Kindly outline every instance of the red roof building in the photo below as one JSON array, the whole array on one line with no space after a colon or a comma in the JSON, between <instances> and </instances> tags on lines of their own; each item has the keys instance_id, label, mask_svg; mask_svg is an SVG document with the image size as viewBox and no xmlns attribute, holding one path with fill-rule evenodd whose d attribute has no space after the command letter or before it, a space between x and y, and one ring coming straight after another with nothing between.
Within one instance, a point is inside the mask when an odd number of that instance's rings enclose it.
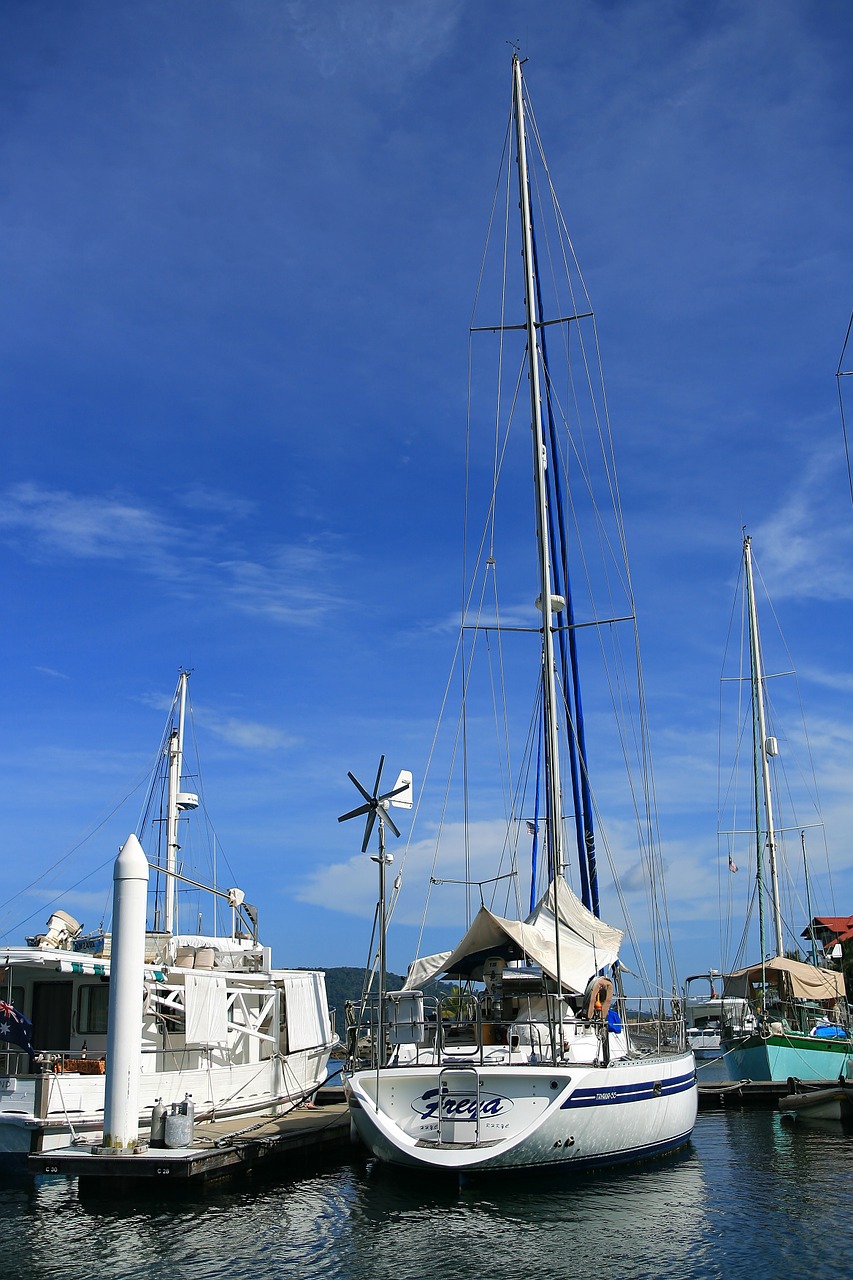
<instances>
[{"instance_id":1,"label":"red roof building","mask_svg":"<svg viewBox=\"0 0 853 1280\"><path fill-rule=\"evenodd\" d=\"M809 939L813 933L816 941L823 949L825 954L829 953L837 942L842 944L853 941L853 916L846 917L815 917L801 935L805 939Z\"/></svg>"}]
</instances>

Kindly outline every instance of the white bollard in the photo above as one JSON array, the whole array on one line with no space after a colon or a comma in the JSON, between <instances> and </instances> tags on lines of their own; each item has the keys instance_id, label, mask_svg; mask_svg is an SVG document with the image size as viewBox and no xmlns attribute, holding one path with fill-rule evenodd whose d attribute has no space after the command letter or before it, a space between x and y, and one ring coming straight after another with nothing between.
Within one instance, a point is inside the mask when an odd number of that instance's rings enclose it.
<instances>
[{"instance_id":1,"label":"white bollard","mask_svg":"<svg viewBox=\"0 0 853 1280\"><path fill-rule=\"evenodd\" d=\"M141 1019L144 984L144 964L149 864L137 837L132 833L121 849L114 865L113 923L110 968L109 1014L106 1065L103 1149L120 1150L134 1146L138 1139L139 1121L139 1077L141 1061Z\"/></svg>"}]
</instances>

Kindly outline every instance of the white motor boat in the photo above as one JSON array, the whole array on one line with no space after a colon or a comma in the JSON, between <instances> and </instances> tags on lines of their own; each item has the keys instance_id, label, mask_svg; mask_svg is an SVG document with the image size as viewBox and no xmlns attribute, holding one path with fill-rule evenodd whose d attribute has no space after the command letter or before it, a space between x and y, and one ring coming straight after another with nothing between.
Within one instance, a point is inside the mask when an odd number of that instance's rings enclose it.
<instances>
[{"instance_id":1,"label":"white motor boat","mask_svg":"<svg viewBox=\"0 0 853 1280\"><path fill-rule=\"evenodd\" d=\"M309 1097L325 1079L333 1035L323 972L275 968L270 951L259 941L257 914L239 889L209 890L224 906L232 927L225 936L180 931L177 886L205 887L178 871L177 853L184 838L181 830L200 800L182 781L188 673L181 673L172 706L146 808L166 835L165 859L158 869L159 893L153 904L155 927L146 934L144 988L140 993L141 1070L139 1079L140 1131L148 1131L155 1102L167 1106L191 1096L196 1120L281 1113ZM84 936L80 924L61 908L52 914L45 933L26 940L26 945L0 948L0 1168L25 1166L27 1154L101 1139L104 1119L111 938L108 932ZM165 823L154 811L165 792Z\"/></svg>"}]
</instances>

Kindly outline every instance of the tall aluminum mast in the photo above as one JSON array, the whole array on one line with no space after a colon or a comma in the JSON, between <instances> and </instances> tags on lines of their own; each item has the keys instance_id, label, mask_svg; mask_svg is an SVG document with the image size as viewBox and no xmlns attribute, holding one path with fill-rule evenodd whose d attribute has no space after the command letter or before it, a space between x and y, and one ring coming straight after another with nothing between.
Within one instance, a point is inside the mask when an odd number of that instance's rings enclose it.
<instances>
[{"instance_id":1,"label":"tall aluminum mast","mask_svg":"<svg viewBox=\"0 0 853 1280\"><path fill-rule=\"evenodd\" d=\"M549 843L555 876L563 876L565 871L562 830L562 807L557 716L557 697L552 613L564 607L564 601L553 592L548 533L548 511L546 473L547 460L543 428L539 360L537 294L535 282L531 204L527 162L521 61L516 53L513 58L514 107L525 285L527 344L533 447L534 479L543 645L544 729L546 749L546 809Z\"/></svg>"},{"instance_id":2,"label":"tall aluminum mast","mask_svg":"<svg viewBox=\"0 0 853 1280\"><path fill-rule=\"evenodd\" d=\"M749 620L750 663L753 704L757 720L758 740L758 759L760 767L773 912L776 953L780 957L784 955L784 950L777 864L777 846L774 819L769 764L769 755L775 752L775 742L769 738L767 733L764 700L764 675L762 667L752 565L751 538L745 535L743 548ZM756 857L760 862L763 850L759 846Z\"/></svg>"},{"instance_id":3,"label":"tall aluminum mast","mask_svg":"<svg viewBox=\"0 0 853 1280\"><path fill-rule=\"evenodd\" d=\"M175 877L180 847L178 840L178 820L182 807L179 803L180 783L183 761L183 750L188 672L181 671L176 698L179 702L178 725L172 729L168 746L169 764L167 822L167 843L165 905L165 931L173 934L175 927L175 913L177 882Z\"/></svg>"}]
</instances>

